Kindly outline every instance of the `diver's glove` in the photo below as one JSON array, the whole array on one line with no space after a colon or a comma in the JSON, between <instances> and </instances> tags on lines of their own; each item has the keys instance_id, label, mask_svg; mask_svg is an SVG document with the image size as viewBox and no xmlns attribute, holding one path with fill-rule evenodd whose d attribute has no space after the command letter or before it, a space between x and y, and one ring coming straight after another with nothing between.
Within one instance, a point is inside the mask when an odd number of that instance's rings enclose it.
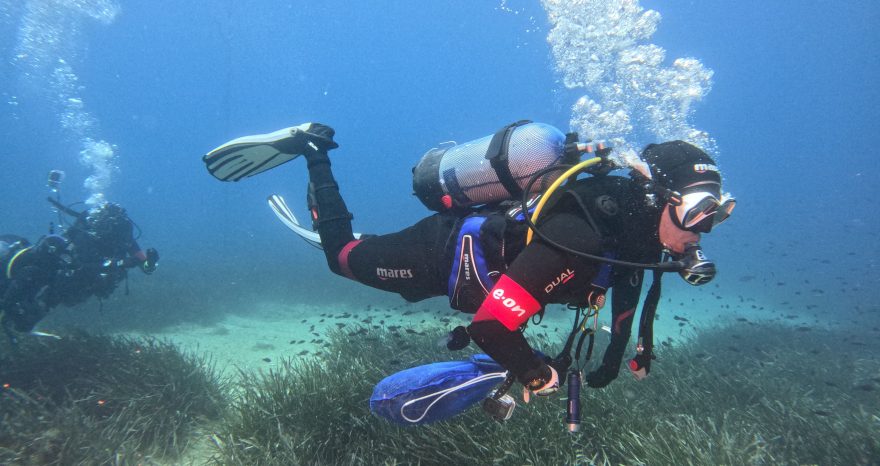
<instances>
[{"instance_id":1,"label":"diver's glove","mask_svg":"<svg viewBox=\"0 0 880 466\"><path fill-rule=\"evenodd\" d=\"M539 396L548 396L554 393L559 389L560 381L557 371L552 366L544 364L537 370L537 374L524 384L523 400L528 403L531 392Z\"/></svg>"},{"instance_id":2,"label":"diver's glove","mask_svg":"<svg viewBox=\"0 0 880 466\"><path fill-rule=\"evenodd\" d=\"M604 364L597 369L588 373L586 377L586 382L589 387L594 388L602 388L606 386L617 377L619 371L619 367L615 369L610 368Z\"/></svg>"},{"instance_id":3,"label":"diver's glove","mask_svg":"<svg viewBox=\"0 0 880 466\"><path fill-rule=\"evenodd\" d=\"M147 274L150 274L154 272L158 266L159 255L157 250L154 248L149 248L146 252L146 259L142 262L141 267L142 271Z\"/></svg>"},{"instance_id":4,"label":"diver's glove","mask_svg":"<svg viewBox=\"0 0 880 466\"><path fill-rule=\"evenodd\" d=\"M19 332L26 333L31 331L36 325L43 318L48 314L48 307L39 299L34 299L16 303L10 307L3 316L3 324L5 327L10 326Z\"/></svg>"},{"instance_id":5,"label":"diver's glove","mask_svg":"<svg viewBox=\"0 0 880 466\"><path fill-rule=\"evenodd\" d=\"M471 340L466 328L462 326L458 326L451 330L445 338L444 345L451 351L456 351L464 349L470 344Z\"/></svg>"}]
</instances>

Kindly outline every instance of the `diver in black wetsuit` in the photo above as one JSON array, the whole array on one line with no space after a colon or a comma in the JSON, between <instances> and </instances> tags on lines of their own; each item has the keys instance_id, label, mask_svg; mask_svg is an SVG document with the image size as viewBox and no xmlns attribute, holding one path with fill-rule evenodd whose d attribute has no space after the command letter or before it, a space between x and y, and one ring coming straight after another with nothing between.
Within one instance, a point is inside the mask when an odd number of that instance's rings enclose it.
<instances>
[{"instance_id":1,"label":"diver in black wetsuit","mask_svg":"<svg viewBox=\"0 0 880 466\"><path fill-rule=\"evenodd\" d=\"M77 219L62 235L51 234L43 237L33 246L24 238L12 235L0 235L0 314L0 324L13 343L17 341L16 332L29 332L53 308L61 304L70 306L83 302L93 296L106 299L126 276L129 268L138 267L145 273L150 274L157 268L159 256L155 249L142 250L134 237L133 224L122 207L112 203L105 203L81 214L56 203L57 208Z\"/></svg>"},{"instance_id":2,"label":"diver in black wetsuit","mask_svg":"<svg viewBox=\"0 0 880 466\"><path fill-rule=\"evenodd\" d=\"M700 236L728 217L735 202L721 192L721 177L712 159L699 148L679 140L647 146L642 155L651 173L626 177L601 175L568 183L559 194L554 194L537 224L542 236L525 245L527 227L519 218L518 204L495 204L466 212L450 211L434 214L397 233L354 239L349 213L332 174L328 151L337 147L333 129L316 123L298 126L281 151L305 155L309 173L309 207L331 271L378 289L398 293L410 302L448 294L452 307L476 315L464 333L531 391L544 396L560 387L559 372L569 366L545 358L531 349L521 330L526 322L550 303L601 307L606 289L613 288L611 340L600 367L586 376L588 385L601 388L616 378L629 337L645 271L634 264L656 264L665 250L680 261L680 275L691 284L703 284L714 278L715 268L698 247ZM476 286L476 261L463 253L462 240L475 238L488 269L489 287ZM635 376L644 377L650 369L651 342L640 342L638 355L628 363ZM584 257L560 249L558 245L628 263L611 265L602 259ZM659 281L655 277L656 290L653 307L659 297ZM217 158L205 157L217 171ZM243 168L262 171L260 163ZM468 226L473 218L482 219L474 226Z\"/></svg>"}]
</instances>

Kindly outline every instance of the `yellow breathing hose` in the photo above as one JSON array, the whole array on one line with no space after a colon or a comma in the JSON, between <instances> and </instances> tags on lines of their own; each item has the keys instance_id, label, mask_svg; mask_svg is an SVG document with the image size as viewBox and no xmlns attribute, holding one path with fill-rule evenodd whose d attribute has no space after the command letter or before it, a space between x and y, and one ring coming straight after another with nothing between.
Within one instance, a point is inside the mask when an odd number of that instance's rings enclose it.
<instances>
[{"instance_id":1,"label":"yellow breathing hose","mask_svg":"<svg viewBox=\"0 0 880 466\"><path fill-rule=\"evenodd\" d=\"M543 207L547 201L561 184L577 173L594 164L601 162L603 159L600 157L594 157L577 164L566 171L549 186L542 196L533 213L531 219L533 224L537 225L537 221ZM533 235L533 231L530 227L527 232L526 241L527 246L531 242Z\"/></svg>"},{"instance_id":2,"label":"yellow breathing hose","mask_svg":"<svg viewBox=\"0 0 880 466\"><path fill-rule=\"evenodd\" d=\"M13 256L9 261L7 265L6 272L6 277L11 280L12 277L12 269L15 262L21 255L33 247L27 247L17 252Z\"/></svg>"}]
</instances>

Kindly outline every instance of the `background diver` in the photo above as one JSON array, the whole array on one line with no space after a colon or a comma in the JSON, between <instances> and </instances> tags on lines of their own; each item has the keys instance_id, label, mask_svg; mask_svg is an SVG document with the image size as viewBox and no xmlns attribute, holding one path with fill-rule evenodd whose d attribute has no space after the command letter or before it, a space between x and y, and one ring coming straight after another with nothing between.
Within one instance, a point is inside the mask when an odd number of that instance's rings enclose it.
<instances>
[{"instance_id":1,"label":"background diver","mask_svg":"<svg viewBox=\"0 0 880 466\"><path fill-rule=\"evenodd\" d=\"M640 296L645 269L655 269L654 281L643 308L637 353L627 366L637 378L645 377L650 369L653 348L651 324L660 294L659 277L663 270L675 270L692 285L703 285L715 277L715 265L706 258L699 245L700 236L728 218L736 202L722 191L721 176L710 155L682 140L648 145L641 154L642 170L633 169L628 176L612 176L610 161L603 158L602 168L593 172L594 176L573 180L551 196L536 227L537 238L526 244L529 227L524 221L520 202L492 202L480 205L459 205L441 190L453 191L460 179L449 179L440 160L429 160L430 151L420 163L448 177L434 200L417 186L416 193L426 205L440 211L397 233L374 236L353 234L350 215L332 173L328 151L337 148L332 128L313 122L271 133L235 139L204 156L208 171L222 181L237 181L275 167L299 155L306 157L309 175L308 207L331 271L377 289L393 292L412 302L447 294L453 308L475 315L469 326L456 328L450 335L450 349L463 347L470 339L533 393L544 396L558 390L561 373L569 368L571 357L551 359L533 350L523 335L526 323L552 302L595 311L604 304L606 289L613 289L611 337L600 366L585 377L590 387L603 387L617 377ZM511 186L515 154L506 152L535 146L534 134L514 147L517 134L543 130L520 122L507 126L483 143L454 146L487 148L477 158L495 158L492 152L500 148L508 167L492 167L511 196L524 185ZM574 132L563 141L550 141L562 152L578 141ZM664 254L676 260L675 267L662 267Z\"/></svg>"},{"instance_id":2,"label":"background diver","mask_svg":"<svg viewBox=\"0 0 880 466\"><path fill-rule=\"evenodd\" d=\"M50 198L60 213L70 215L75 219L62 234L48 234L33 244L23 237L12 235L0 235L0 325L13 344L17 342L17 332L31 332L36 324L53 308L61 304L70 306L84 302L90 297L107 298L127 275L128 268L139 267L145 274L151 274L157 268L159 257L156 249L141 250L134 235L134 225L120 204L105 203L83 212L77 212Z\"/></svg>"}]
</instances>

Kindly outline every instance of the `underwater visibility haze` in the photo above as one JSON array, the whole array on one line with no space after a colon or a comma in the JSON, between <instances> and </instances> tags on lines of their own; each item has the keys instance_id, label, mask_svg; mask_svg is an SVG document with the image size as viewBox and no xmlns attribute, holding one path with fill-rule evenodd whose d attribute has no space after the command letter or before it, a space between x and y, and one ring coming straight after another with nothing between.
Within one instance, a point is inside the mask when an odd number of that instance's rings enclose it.
<instances>
[{"instance_id":1,"label":"underwater visibility haze","mask_svg":"<svg viewBox=\"0 0 880 466\"><path fill-rule=\"evenodd\" d=\"M185 356L172 356L166 342L146 344L158 357L137 364L160 385L163 364L186 373L175 386L204 387L164 394L171 398L207 393L191 419L212 419L204 426L179 417L173 442L151 433L152 448L126 440L107 447L132 464L142 460L226 464L322 464L388 461L456 464L460 461L567 464L880 464L880 362L872 346L880 336L880 225L877 145L880 3L868 0L694 1L619 0L269 1L0 0L0 232L37 240L60 221L47 196L80 211L109 202L122 204L137 226L139 244L161 252L160 268L150 276L133 272L111 297L53 310L37 330L110 335L120 365L138 338L166 340L184 348ZM715 281L697 289L672 277L664 282L655 339L665 341L651 377L636 384L624 371L611 389L585 390L584 424L577 435L563 432L564 401L538 399L520 413L534 430L491 422L477 410L433 426L397 428L369 415L367 400L372 386L390 373L423 363L461 359L432 341L466 318L451 311L445 297L412 304L332 274L322 254L279 223L265 201L270 194L282 194L296 215L306 219L307 169L303 158L238 183L220 183L207 172L201 157L228 140L310 122L326 123L336 130L332 167L358 232L382 234L400 230L431 214L413 193L412 169L426 151L446 141L469 142L525 118L610 145L617 160L631 163L647 144L679 139L698 145L714 158L739 207L701 243L719 269ZM0 459L21 464L106 461L67 457L75 448L25 457L12 436L0 433ZM557 305L536 332L548 346L562 343L571 318ZM80 354L35 336L24 348L49 354ZM28 384L7 352L0 374ZM66 344L101 345L103 338L61 333ZM46 185L51 169L65 173L57 191ZM710 418L722 410L739 411L757 405L741 417ZM96 386L113 383L105 368L94 372ZM11 410L4 419L26 426L28 417ZM347 428L350 437L307 443ZM210 367L204 356L218 367L194 378L190 367ZM85 421L62 427L83 433L95 425ZM311 387L309 377L327 378L328 390ZM444 452L432 435L460 446ZM254 454L247 442L277 445ZM7 406L30 406L20 398L6 397ZM361 359L346 366L331 354ZM28 426L38 435L53 425ZM277 420L279 431L260 430ZM276 412L270 422L257 412Z\"/></svg>"}]
</instances>

